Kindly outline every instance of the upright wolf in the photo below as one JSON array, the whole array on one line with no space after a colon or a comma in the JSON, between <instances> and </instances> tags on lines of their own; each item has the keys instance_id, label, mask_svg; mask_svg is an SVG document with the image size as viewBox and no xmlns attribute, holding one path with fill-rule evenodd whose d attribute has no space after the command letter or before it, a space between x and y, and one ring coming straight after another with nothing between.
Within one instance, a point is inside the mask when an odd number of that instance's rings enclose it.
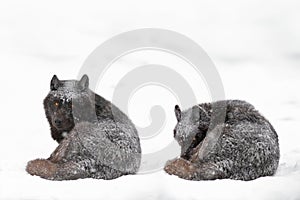
<instances>
[{"instance_id":1,"label":"upright wolf","mask_svg":"<svg viewBox=\"0 0 300 200\"><path fill-rule=\"evenodd\" d=\"M272 125L250 104L244 101L234 100L227 100L197 105L183 112L182 113L178 105L175 106L175 113L178 122L174 130L174 136L181 147L181 153L180 157L167 162L164 169L168 174L172 174L184 179L193 180L206 180L223 179L227 178L239 180L252 180L260 177L273 175L277 169L280 156L278 140L278 136ZM223 111L224 117L223 121L217 123L213 121L218 115L222 115Z\"/></svg>"},{"instance_id":2,"label":"upright wolf","mask_svg":"<svg viewBox=\"0 0 300 200\"><path fill-rule=\"evenodd\" d=\"M59 145L48 159L38 159L28 162L26 170L29 174L52 180L69 180L83 178L110 179L118 178L123 175L134 174L138 171L141 160L141 151L140 142L136 128L126 115L110 102L106 100L89 89L89 80L87 75L83 76L80 81L74 80L59 80L55 74L51 80L50 91L44 100L44 107L47 119L50 125L52 138L57 141Z\"/></svg>"}]
</instances>

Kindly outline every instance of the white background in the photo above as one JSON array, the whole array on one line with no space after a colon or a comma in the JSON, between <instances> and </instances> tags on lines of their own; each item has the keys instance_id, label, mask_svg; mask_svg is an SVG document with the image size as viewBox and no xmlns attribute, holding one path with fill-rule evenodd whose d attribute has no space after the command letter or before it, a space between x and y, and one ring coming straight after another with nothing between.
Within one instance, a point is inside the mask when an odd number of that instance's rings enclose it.
<instances>
[{"instance_id":1,"label":"white background","mask_svg":"<svg viewBox=\"0 0 300 200\"><path fill-rule=\"evenodd\" d=\"M74 1L12 1L0 1L0 62L1 72L0 83L1 95L0 106L1 110L0 169L0 199L281 199L300 199L300 149L299 118L300 98L299 92L300 78L300 25L300 5L297 0L275 1L268 0L222 1L155 1ZM249 101L271 121L278 133L280 142L281 158L278 173L273 177L266 177L247 182L227 180L193 182L180 179L166 174L162 171L156 173L123 177L110 181L88 179L73 181L53 182L30 176L25 171L26 162L32 159L48 157L57 145L51 138L48 124L45 117L42 102L48 91L50 80L55 73L62 79L75 79L82 64L86 58L98 45L115 35L135 29L153 27L173 30L185 35L201 45L215 63L223 82L227 99L243 99ZM162 148L172 140L172 129L175 124L173 109L176 99L161 88L150 87L137 92L129 104L129 115L137 125L144 126L150 123L148 113L151 106L158 103L156 91L158 90L167 115L167 123L160 135L152 140L142 141L143 151L150 152ZM113 66L116 70L105 78L96 92L110 100L116 81L116 77L135 66L146 63L165 64L169 66L178 64L177 58L151 52L145 52L123 58ZM204 87L200 101L210 99ZM191 81L194 74L183 73L183 77Z\"/></svg>"}]
</instances>

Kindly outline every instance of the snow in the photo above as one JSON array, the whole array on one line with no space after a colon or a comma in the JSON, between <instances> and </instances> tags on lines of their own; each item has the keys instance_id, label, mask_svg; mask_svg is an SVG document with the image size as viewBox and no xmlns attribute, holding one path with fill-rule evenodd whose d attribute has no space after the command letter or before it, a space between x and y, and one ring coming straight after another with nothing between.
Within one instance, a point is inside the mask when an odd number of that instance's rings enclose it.
<instances>
[{"instance_id":1,"label":"snow","mask_svg":"<svg viewBox=\"0 0 300 200\"><path fill-rule=\"evenodd\" d=\"M48 3L33 0L23 1L12 0L0 2L0 55L1 77L0 81L1 93L0 107L1 111L0 170L0 199L165 199L300 199L300 135L298 129L299 124L300 98L299 90L300 82L300 48L299 3L295 1L248 0L241 2L236 0L222 1L163 1L156 0L145 2L136 0L103 2L93 1L78 2L74 1L52 1ZM145 27L153 27L173 30L183 34L200 44L214 62L222 79L227 99L243 99L249 101L271 121L279 135L281 154L280 165L276 175L247 182L226 180L192 182L168 175L161 170L155 172L123 177L111 181L88 179L72 181L55 182L28 175L25 171L26 164L29 160L48 157L58 144L51 139L49 126L44 114L42 102L48 91L50 80L55 73L62 79L76 79L80 68L86 57L100 44L111 37L122 32ZM130 118L139 126L145 126L151 123L148 114L151 107L160 102L166 113L166 123L160 133L153 138L142 140L142 150L146 153L159 150L172 141L172 130L175 124L175 117L173 109L178 99L162 89L157 86L145 87L133 94L129 107ZM178 69L178 58L167 56L162 52L146 52L125 56L112 66L112 72L102 79L96 92L110 100L118 78L136 66L147 63L163 64ZM199 102L209 100L209 95L202 81L198 86L203 88L203 94L198 94ZM196 83L192 72L185 70L181 74L192 83Z\"/></svg>"}]
</instances>

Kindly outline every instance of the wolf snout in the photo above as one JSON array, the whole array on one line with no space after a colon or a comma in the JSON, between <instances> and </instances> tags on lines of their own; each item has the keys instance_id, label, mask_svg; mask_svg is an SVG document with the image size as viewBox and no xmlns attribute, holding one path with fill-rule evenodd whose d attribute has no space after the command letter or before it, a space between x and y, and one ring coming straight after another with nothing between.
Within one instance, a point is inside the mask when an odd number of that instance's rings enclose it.
<instances>
[{"instance_id":1,"label":"wolf snout","mask_svg":"<svg viewBox=\"0 0 300 200\"><path fill-rule=\"evenodd\" d=\"M58 119L55 119L54 122L55 126L60 127L62 124L62 120Z\"/></svg>"}]
</instances>

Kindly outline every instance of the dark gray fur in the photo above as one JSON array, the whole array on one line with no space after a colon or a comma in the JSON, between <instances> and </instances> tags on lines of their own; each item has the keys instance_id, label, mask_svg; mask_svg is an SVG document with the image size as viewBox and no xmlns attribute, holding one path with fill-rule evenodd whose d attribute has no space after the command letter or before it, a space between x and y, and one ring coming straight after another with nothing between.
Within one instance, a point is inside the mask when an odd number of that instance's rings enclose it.
<instances>
[{"instance_id":1,"label":"dark gray fur","mask_svg":"<svg viewBox=\"0 0 300 200\"><path fill-rule=\"evenodd\" d=\"M236 100L229 100L225 101L220 101L212 103L206 103L195 106L181 113L179 106L175 106L175 112L178 122L174 130L174 136L181 147L181 154L179 158L168 161L164 169L167 173L175 175L188 180L206 180L223 179L227 178L239 180L252 180L261 177L274 175L278 166L280 155L277 133L267 119L266 119L250 104L244 101ZM219 123L213 124L211 119L213 115L218 115L218 112L213 109L224 106L226 114L223 123Z\"/></svg>"},{"instance_id":2,"label":"dark gray fur","mask_svg":"<svg viewBox=\"0 0 300 200\"><path fill-rule=\"evenodd\" d=\"M51 79L50 91L44 101L45 112L50 125L52 138L60 144L48 159L37 159L29 162L26 169L29 174L52 180L68 180L82 178L111 179L117 178L123 175L134 174L138 171L141 160L141 151L140 142L136 128L126 115L110 102L95 93L88 88L89 80L85 74L80 81L74 80L69 80L61 81L55 76Z\"/></svg>"}]
</instances>

